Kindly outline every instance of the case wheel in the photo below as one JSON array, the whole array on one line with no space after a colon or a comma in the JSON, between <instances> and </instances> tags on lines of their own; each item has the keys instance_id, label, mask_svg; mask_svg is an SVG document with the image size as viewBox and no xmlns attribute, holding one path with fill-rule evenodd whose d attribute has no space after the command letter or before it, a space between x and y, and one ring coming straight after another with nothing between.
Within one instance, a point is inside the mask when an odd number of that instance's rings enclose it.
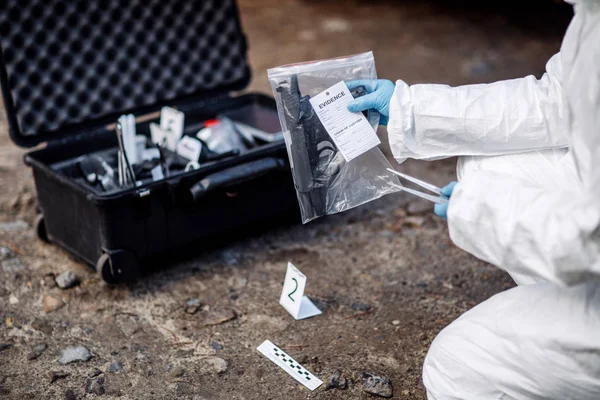
<instances>
[{"instance_id":1,"label":"case wheel","mask_svg":"<svg viewBox=\"0 0 600 400\"><path fill-rule=\"evenodd\" d=\"M96 263L96 270L99 276L107 283L114 284L134 281L139 278L139 266L135 257L131 252L124 250L114 250L103 253Z\"/></svg>"},{"instance_id":2,"label":"case wheel","mask_svg":"<svg viewBox=\"0 0 600 400\"><path fill-rule=\"evenodd\" d=\"M36 218L35 223L35 228L38 239L46 243L50 243L50 241L48 237L47 232L45 221L43 214L39 214Z\"/></svg>"},{"instance_id":3,"label":"case wheel","mask_svg":"<svg viewBox=\"0 0 600 400\"><path fill-rule=\"evenodd\" d=\"M112 269L110 256L108 253L104 253L98 260L96 264L96 270L101 279L107 283L112 284L119 283L114 277L112 273Z\"/></svg>"}]
</instances>

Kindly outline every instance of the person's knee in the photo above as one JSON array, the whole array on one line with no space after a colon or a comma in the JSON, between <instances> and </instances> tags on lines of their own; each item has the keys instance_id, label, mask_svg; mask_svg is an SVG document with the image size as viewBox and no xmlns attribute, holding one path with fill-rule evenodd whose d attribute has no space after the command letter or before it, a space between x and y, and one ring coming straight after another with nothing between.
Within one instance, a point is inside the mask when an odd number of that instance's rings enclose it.
<instances>
[{"instance_id":1,"label":"person's knee","mask_svg":"<svg viewBox=\"0 0 600 400\"><path fill-rule=\"evenodd\" d=\"M451 343L450 335L448 334L449 326L438 334L431 345L426 356L423 366L423 381L427 394L429 400L438 400L446 398L455 390L453 389L454 383L452 377L464 367L459 361L460 357L454 357L453 354L456 349Z\"/></svg>"}]
</instances>

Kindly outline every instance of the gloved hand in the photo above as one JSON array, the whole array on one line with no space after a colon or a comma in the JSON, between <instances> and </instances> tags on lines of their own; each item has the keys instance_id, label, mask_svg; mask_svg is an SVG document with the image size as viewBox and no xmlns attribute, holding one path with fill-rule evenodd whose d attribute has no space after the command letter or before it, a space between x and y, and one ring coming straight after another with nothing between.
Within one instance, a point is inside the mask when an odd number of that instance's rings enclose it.
<instances>
[{"instance_id":1,"label":"gloved hand","mask_svg":"<svg viewBox=\"0 0 600 400\"><path fill-rule=\"evenodd\" d=\"M434 210L435 214L444 219L447 219L447 212L449 203L446 203L442 204L436 203L434 207ZM452 191L453 193L454 188L458 182L454 181L443 187L441 191L444 196L451 197Z\"/></svg>"},{"instance_id":2,"label":"gloved hand","mask_svg":"<svg viewBox=\"0 0 600 400\"><path fill-rule=\"evenodd\" d=\"M363 96L355 99L348 104L348 110L352 112L361 112L367 110L377 110L381 115L380 124L386 126L389 120L389 108L391 99L395 89L395 84L388 80L381 79L376 81L376 85L374 91ZM372 85L372 81L362 80L357 80L355 81L345 82L350 90L359 86L364 86L368 88Z\"/></svg>"}]
</instances>

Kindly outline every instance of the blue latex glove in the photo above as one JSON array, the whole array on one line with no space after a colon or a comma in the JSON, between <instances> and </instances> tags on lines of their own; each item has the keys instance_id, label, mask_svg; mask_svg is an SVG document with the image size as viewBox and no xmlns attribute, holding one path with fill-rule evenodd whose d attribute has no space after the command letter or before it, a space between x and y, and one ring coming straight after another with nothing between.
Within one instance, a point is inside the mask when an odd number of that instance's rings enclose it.
<instances>
[{"instance_id":1,"label":"blue latex glove","mask_svg":"<svg viewBox=\"0 0 600 400\"><path fill-rule=\"evenodd\" d=\"M435 214L444 219L447 219L447 212L449 203L440 204L438 203L439 204L435 204L434 209ZM441 191L444 196L451 197L454 188L458 182L454 181L443 187Z\"/></svg>"},{"instance_id":2,"label":"blue latex glove","mask_svg":"<svg viewBox=\"0 0 600 400\"><path fill-rule=\"evenodd\" d=\"M381 79L376 81L376 85L374 91L363 96L355 99L348 104L348 110L352 112L361 112L367 110L376 110L381 114L380 125L387 126L389 119L389 108L391 99L395 89L395 84L388 80ZM363 86L369 89L372 85L372 81L366 80L358 80L354 81L346 82L350 90L351 90L359 86Z\"/></svg>"}]
</instances>

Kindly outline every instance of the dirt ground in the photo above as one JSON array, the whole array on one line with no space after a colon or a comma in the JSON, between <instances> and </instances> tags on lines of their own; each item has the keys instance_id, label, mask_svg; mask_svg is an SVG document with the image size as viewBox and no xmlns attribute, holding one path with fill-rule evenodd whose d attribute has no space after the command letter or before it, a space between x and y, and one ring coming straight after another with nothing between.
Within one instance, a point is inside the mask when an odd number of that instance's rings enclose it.
<instances>
[{"instance_id":1,"label":"dirt ground","mask_svg":"<svg viewBox=\"0 0 600 400\"><path fill-rule=\"evenodd\" d=\"M363 370L385 375L392 381L395 399L424 399L420 368L429 346L437 333L462 313L496 293L514 285L505 273L477 260L452 245L444 222L431 213L430 207L400 193L343 214L280 229L202 254L131 285L109 286L98 279L93 271L56 247L38 242L31 227L35 214L35 191L30 172L21 162L24 151L13 145L6 135L6 117L2 113L0 123L0 244L12 253L0 255L0 397L13 399L112 398L137 399L368 399L356 377ZM542 73L545 61L558 49L569 11L549 1L530 18L522 18L523 10L504 3L481 10L476 2L442 2L242 0L240 5L244 28L248 35L254 79L249 89L269 93L265 69L281 64L374 50L380 77L405 80L410 83L433 82L453 85L482 82ZM337 368L352 380L349 389L309 392L254 350L265 338L273 341L326 382ZM307 293L323 311L323 315L296 323L277 302L288 260L308 275ZM408 162L398 168L442 186L454 178L454 159L430 163ZM87 361L64 365L58 363L61 351L69 346L85 346L94 357ZM82 283L66 291L55 287L51 274L73 271ZM66 304L46 314L42 301L47 294ZM32 349L41 344L48 346L36 359Z\"/></svg>"}]
</instances>

